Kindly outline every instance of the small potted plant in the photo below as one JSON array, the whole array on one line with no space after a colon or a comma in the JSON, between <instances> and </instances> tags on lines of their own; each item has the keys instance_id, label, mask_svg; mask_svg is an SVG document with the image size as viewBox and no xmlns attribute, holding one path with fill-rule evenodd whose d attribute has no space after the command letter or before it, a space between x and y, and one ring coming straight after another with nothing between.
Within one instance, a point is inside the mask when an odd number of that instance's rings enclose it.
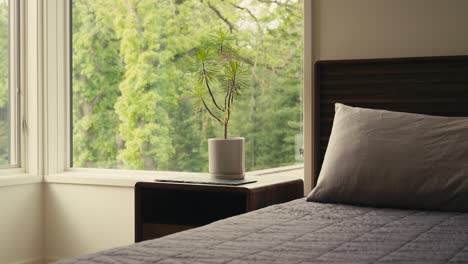
<instances>
[{"instance_id":1,"label":"small potted plant","mask_svg":"<svg viewBox=\"0 0 468 264\"><path fill-rule=\"evenodd\" d=\"M208 140L209 173L216 178L229 179L243 179L245 170L244 161L244 145L245 139L237 137L233 138L228 137L228 132L229 124L233 111L233 106L236 96L240 95L242 90L247 87L247 72L239 58L237 51L231 44L233 38L228 31L218 30L215 35L210 36L210 38L196 54L195 79L195 90L198 100L198 110L205 109L216 122L223 126L224 132L223 138L212 138Z\"/></svg>"}]
</instances>

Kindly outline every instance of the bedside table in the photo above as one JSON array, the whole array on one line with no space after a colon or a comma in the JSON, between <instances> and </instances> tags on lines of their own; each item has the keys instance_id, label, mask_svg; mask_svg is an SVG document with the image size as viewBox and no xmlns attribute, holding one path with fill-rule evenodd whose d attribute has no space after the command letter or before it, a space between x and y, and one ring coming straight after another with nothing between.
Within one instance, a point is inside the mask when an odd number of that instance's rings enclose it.
<instances>
[{"instance_id":1,"label":"bedside table","mask_svg":"<svg viewBox=\"0 0 468 264\"><path fill-rule=\"evenodd\" d=\"M231 186L187 183L139 182L135 185L135 242L156 238L208 224L215 221L259 209L271 205L285 202L304 197L303 188L303 180L295 176L261 175L263 176L250 176L245 179L258 181L257 182L238 186Z\"/></svg>"}]
</instances>

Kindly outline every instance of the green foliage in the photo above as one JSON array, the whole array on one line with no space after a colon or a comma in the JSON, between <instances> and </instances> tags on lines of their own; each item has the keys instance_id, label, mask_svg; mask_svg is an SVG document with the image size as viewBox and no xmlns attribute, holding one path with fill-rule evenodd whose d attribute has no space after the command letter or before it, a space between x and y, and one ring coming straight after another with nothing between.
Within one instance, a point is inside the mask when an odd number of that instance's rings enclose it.
<instances>
[{"instance_id":1,"label":"green foliage","mask_svg":"<svg viewBox=\"0 0 468 264\"><path fill-rule=\"evenodd\" d=\"M200 110L203 107L210 115L224 127L224 139L227 139L229 122L232 114L234 100L235 96L240 95L242 90L248 87L247 80L247 74L238 56L237 50L232 47L230 42L234 40L230 34L226 31L219 29L215 35L211 36L211 40L207 42L207 45L198 50L196 56L197 59L195 75L195 92L199 99L196 109ZM222 98L216 98L215 93L221 91ZM212 103L211 107L209 104L210 100ZM218 102L224 101L222 104Z\"/></svg>"},{"instance_id":2,"label":"green foliage","mask_svg":"<svg viewBox=\"0 0 468 264\"><path fill-rule=\"evenodd\" d=\"M220 87L229 87L236 75L244 78L232 88L235 93L242 92L242 96L237 97L230 121L230 136L246 136L246 170L251 170L294 164L294 136L302 133L302 108L303 4L301 0L267 1L215 0L207 1L185 0L73 0L73 162L75 167L123 168L134 169L184 171L207 171L207 138L219 137L218 121L212 119L207 111L197 114L193 107L204 108L199 96L204 96L211 109L217 109L207 94L204 81L217 88L213 93L218 102L224 102L225 91ZM199 79L194 90L192 73L194 60L210 62L216 58L222 49L227 66L206 64L207 76ZM226 26L230 33L206 41L204 33L212 31L220 25ZM206 47L217 47L218 52L207 51ZM224 120L226 116L218 112L220 120ZM239 72L241 63L245 72Z\"/></svg>"},{"instance_id":3,"label":"green foliage","mask_svg":"<svg viewBox=\"0 0 468 264\"><path fill-rule=\"evenodd\" d=\"M85 0L74 0L73 5L73 45L73 84L73 161L75 166L88 167L99 167L108 168L117 166L117 151L122 144L121 137L118 132L118 116L114 108L114 104L121 93L117 87L123 78L124 65L119 57L119 41L113 25L113 18L111 14L115 12L113 6L114 0L89 1Z\"/></svg>"},{"instance_id":4,"label":"green foliage","mask_svg":"<svg viewBox=\"0 0 468 264\"><path fill-rule=\"evenodd\" d=\"M9 77L8 79L9 71L9 27L8 2L0 2L0 165L9 165L9 157L10 139L9 135L10 131L9 116Z\"/></svg>"}]
</instances>

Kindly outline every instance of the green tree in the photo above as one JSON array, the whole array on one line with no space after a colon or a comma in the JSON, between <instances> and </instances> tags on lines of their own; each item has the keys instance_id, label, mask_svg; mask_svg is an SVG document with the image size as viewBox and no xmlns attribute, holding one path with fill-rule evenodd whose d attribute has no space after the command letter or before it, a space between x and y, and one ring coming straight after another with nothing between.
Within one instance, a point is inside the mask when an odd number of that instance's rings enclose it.
<instances>
[{"instance_id":1,"label":"green tree","mask_svg":"<svg viewBox=\"0 0 468 264\"><path fill-rule=\"evenodd\" d=\"M9 45L9 21L8 2L0 1L0 165L8 165L9 163L10 144L9 139L10 141L9 132L10 134L9 113Z\"/></svg>"},{"instance_id":2,"label":"green tree","mask_svg":"<svg viewBox=\"0 0 468 264\"><path fill-rule=\"evenodd\" d=\"M199 116L192 110L197 98L192 92L193 81L190 73L195 53L202 45L203 36L222 26L236 36L236 45L240 48L239 55L249 72L249 88L236 102L231 121L230 136L242 136L246 138L246 161L247 170L275 167L294 163L294 136L302 132L302 96L303 4L301 0L268 1L214 0L207 1L189 0L73 0L73 108L74 162L76 166L95 167L112 167L136 169L190 171L207 171L207 138L222 136L222 132L206 111Z\"/></svg>"},{"instance_id":3,"label":"green tree","mask_svg":"<svg viewBox=\"0 0 468 264\"><path fill-rule=\"evenodd\" d=\"M72 7L73 23L72 27L73 67L73 97L73 158L74 166L81 167L96 167L109 168L117 166L117 150L121 144L121 138L118 132L118 117L115 112L114 105L120 93L118 86L123 77L123 65L119 55L120 40L118 39L113 26L114 0L91 1L85 0L74 0Z\"/></svg>"}]
</instances>

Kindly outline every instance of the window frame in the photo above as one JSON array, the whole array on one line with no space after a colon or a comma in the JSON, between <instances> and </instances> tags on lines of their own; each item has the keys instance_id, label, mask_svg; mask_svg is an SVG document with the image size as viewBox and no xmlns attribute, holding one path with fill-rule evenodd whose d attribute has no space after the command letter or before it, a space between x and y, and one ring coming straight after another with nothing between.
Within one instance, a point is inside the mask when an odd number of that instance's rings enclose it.
<instances>
[{"instance_id":1,"label":"window frame","mask_svg":"<svg viewBox=\"0 0 468 264\"><path fill-rule=\"evenodd\" d=\"M13 167L5 168L0 168L0 187L22 184L38 183L42 182L42 155L43 151L42 147L41 138L43 134L41 122L43 117L42 104L42 81L41 74L42 70L41 59L42 10L40 1L14 0L14 11L16 16L14 20L15 34L14 40L15 54L13 55L15 63L13 70L10 74L14 76L10 87L14 86L13 92L16 98L15 125L17 136L17 141L16 145L18 165Z\"/></svg>"},{"instance_id":2,"label":"window frame","mask_svg":"<svg viewBox=\"0 0 468 264\"><path fill-rule=\"evenodd\" d=\"M133 186L137 181L146 180L152 180L159 175L169 175L194 174L189 172L176 172L106 169L82 168L73 168L71 162L71 152L72 122L70 113L71 109L71 65L72 61L71 54L71 0L66 1L57 1L56 3L44 2L44 42L45 52L44 56L45 84L46 95L43 102L47 107L45 114L47 122L46 127L55 129L48 129L45 136L46 156L44 173L46 182L55 183L64 183L121 186ZM311 45L312 37L312 1L304 1L304 86L303 90L304 98L304 112L303 116L304 136L304 146L311 146L312 142L313 120L313 95L312 91L313 75L313 62ZM304 147L304 175L311 175L313 164L312 147ZM310 191L312 182L312 176L308 176L304 178L306 192ZM259 175L260 173L252 172L247 175Z\"/></svg>"},{"instance_id":3,"label":"window frame","mask_svg":"<svg viewBox=\"0 0 468 264\"><path fill-rule=\"evenodd\" d=\"M0 165L0 175L9 174L12 170L16 172L16 169L21 168L21 164L23 152L22 147L23 135L21 125L22 103L20 93L20 47L16 46L20 43L20 0L6 0L8 3L8 51L8 95L9 113L8 117L9 125L9 160L8 164Z\"/></svg>"}]
</instances>

